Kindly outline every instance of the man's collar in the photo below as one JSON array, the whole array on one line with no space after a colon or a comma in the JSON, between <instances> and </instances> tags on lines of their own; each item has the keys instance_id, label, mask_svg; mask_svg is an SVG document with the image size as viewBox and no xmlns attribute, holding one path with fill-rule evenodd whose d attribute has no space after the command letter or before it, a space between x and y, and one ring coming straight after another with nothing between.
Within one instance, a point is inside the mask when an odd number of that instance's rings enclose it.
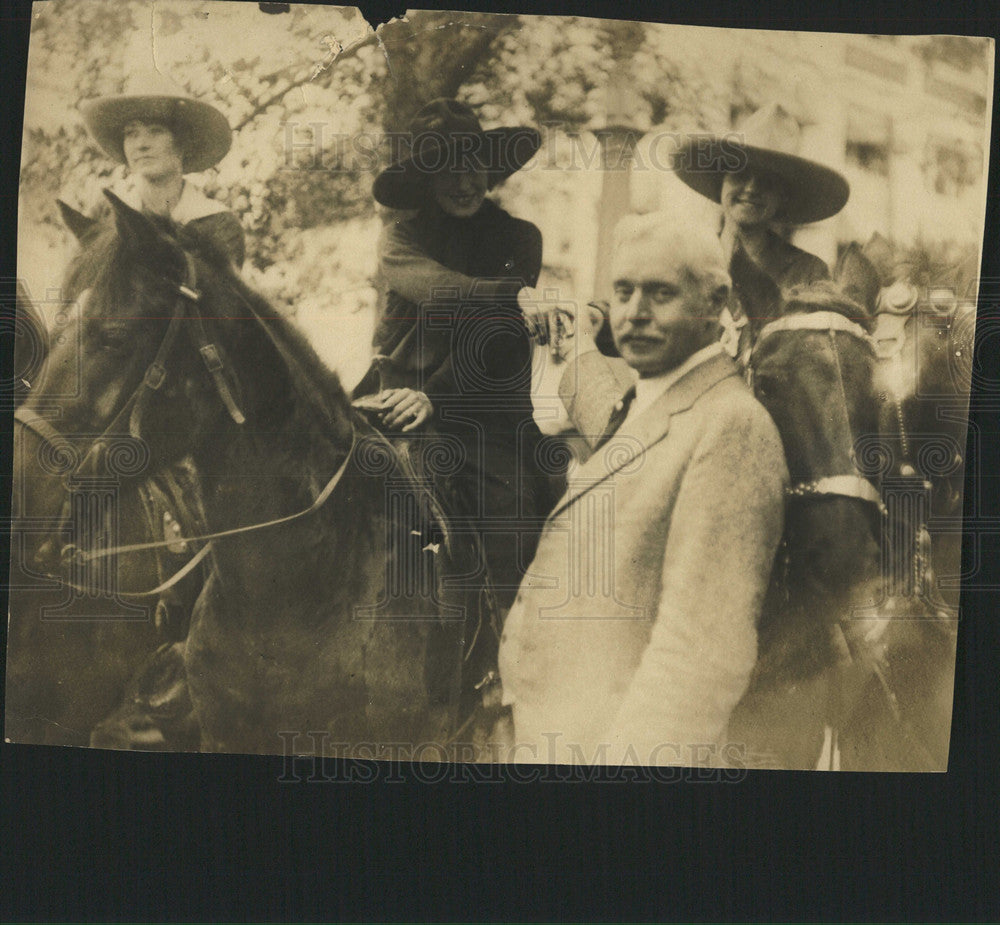
<instances>
[{"instance_id":1,"label":"man's collar","mask_svg":"<svg viewBox=\"0 0 1000 925\"><path fill-rule=\"evenodd\" d=\"M723 345L719 342L714 342L697 351L681 364L673 369L658 376L638 380L636 384L636 398L631 410L631 415L637 415L653 404L659 396L663 394L675 383L697 366L723 353Z\"/></svg>"},{"instance_id":2,"label":"man's collar","mask_svg":"<svg viewBox=\"0 0 1000 925\"><path fill-rule=\"evenodd\" d=\"M622 428L614 435L575 472L570 477L567 491L550 515L554 517L579 498L623 469L633 471L632 462L665 437L669 431L672 417L691 408L700 397L720 382L731 376L739 377L739 369L733 360L721 350L691 367L643 412L634 418L630 416Z\"/></svg>"}]
</instances>

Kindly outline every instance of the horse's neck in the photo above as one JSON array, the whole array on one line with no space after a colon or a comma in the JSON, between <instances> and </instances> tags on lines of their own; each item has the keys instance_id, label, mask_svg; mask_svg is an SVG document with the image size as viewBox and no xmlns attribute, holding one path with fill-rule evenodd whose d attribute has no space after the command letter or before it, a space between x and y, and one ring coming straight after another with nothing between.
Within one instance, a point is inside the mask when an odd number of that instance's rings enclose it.
<instances>
[{"instance_id":1,"label":"horse's neck","mask_svg":"<svg viewBox=\"0 0 1000 925\"><path fill-rule=\"evenodd\" d=\"M357 601L372 600L385 577L386 560L376 552L385 541L389 515L383 480L368 478L357 454L348 459L352 444L330 436L327 428L304 435L300 428L291 425L276 432L260 433L251 430L232 436L201 480L210 531L245 528L257 528L213 544L212 569L204 594L211 607L207 625L221 625L234 618L248 631L269 631L284 621L316 622L349 611ZM332 492L321 500L327 487Z\"/></svg>"},{"instance_id":2,"label":"horse's neck","mask_svg":"<svg viewBox=\"0 0 1000 925\"><path fill-rule=\"evenodd\" d=\"M209 528L215 530L282 517L309 506L345 459L351 445L350 421L341 421L335 426L319 419L319 414L299 403L297 410L272 428L255 428L252 414L240 427L232 427L201 448L195 455Z\"/></svg>"},{"instance_id":3,"label":"horse's neck","mask_svg":"<svg viewBox=\"0 0 1000 925\"><path fill-rule=\"evenodd\" d=\"M872 380L874 360L864 345L848 332L833 332L833 341L827 341L825 331L786 332L785 337L795 337L795 352L787 350L782 354L767 354L755 359L754 369L760 382L773 377L776 370L785 370L777 380L785 382L784 388L772 390L767 396L759 395L778 425L785 447L792 482L808 482L828 476L857 474L856 449L859 440L877 432L877 401ZM792 312L789 317L805 317L810 313Z\"/></svg>"}]
</instances>

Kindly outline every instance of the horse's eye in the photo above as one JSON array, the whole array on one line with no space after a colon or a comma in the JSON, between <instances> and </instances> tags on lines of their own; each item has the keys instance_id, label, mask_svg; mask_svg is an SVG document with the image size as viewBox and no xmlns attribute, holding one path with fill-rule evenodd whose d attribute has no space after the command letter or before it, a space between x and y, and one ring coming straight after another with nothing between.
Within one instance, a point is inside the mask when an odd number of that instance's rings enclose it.
<instances>
[{"instance_id":1,"label":"horse's eye","mask_svg":"<svg viewBox=\"0 0 1000 925\"><path fill-rule=\"evenodd\" d=\"M753 380L753 389L758 398L763 398L771 394L780 394L780 387L776 389L774 375L759 372L755 369Z\"/></svg>"},{"instance_id":2,"label":"horse's eye","mask_svg":"<svg viewBox=\"0 0 1000 925\"><path fill-rule=\"evenodd\" d=\"M130 341L127 331L124 327L104 327L98 333L96 338L98 346L102 351L118 353L124 351L129 345Z\"/></svg>"}]
</instances>

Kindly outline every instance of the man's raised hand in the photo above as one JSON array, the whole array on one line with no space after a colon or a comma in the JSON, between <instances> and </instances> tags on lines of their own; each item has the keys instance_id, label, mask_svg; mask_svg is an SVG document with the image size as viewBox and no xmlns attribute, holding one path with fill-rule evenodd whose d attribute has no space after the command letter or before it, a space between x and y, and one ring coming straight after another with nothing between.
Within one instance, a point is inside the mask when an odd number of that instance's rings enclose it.
<instances>
[{"instance_id":1,"label":"man's raised hand","mask_svg":"<svg viewBox=\"0 0 1000 925\"><path fill-rule=\"evenodd\" d=\"M603 321L603 315L598 308L587 306L581 311L579 305L572 301L558 301L544 295L541 290L531 287L523 287L518 294L518 304L524 316L529 335L541 345L547 345L552 356L565 361L572 352L574 341L581 346L588 338L592 340Z\"/></svg>"}]
</instances>

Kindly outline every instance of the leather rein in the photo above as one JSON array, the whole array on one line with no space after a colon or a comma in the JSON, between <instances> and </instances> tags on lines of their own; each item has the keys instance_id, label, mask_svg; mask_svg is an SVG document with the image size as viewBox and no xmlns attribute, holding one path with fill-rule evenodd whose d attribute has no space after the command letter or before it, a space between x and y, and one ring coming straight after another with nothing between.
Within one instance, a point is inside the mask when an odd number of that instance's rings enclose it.
<instances>
[{"instance_id":1,"label":"leather rein","mask_svg":"<svg viewBox=\"0 0 1000 925\"><path fill-rule=\"evenodd\" d=\"M120 433L127 419L129 436L140 441L142 418L150 394L159 390L168 376L167 363L185 318L192 322L191 334L224 406L234 422L241 426L246 420L229 387L219 349L209 339L199 307L201 296L197 283L196 266L191 255L184 251L186 267L185 281L177 285L174 309L164 337L142 380L102 434L92 444L79 464L62 478L67 491L72 492L72 480L89 466L96 472L106 451L109 437ZM142 592L116 592L122 596L141 598L161 595L191 573L208 555L215 540L257 532L294 522L315 512L327 502L344 475L357 444L357 433L353 425L351 445L343 461L311 504L298 512L263 522L188 537L176 536L164 540L121 545L104 549L82 550L70 543L62 550L63 561L84 564L117 555L159 550L201 543L205 544L184 566L155 588ZM59 457L71 459L73 451L69 441L45 418L32 410L22 406L15 409L14 420L33 433Z\"/></svg>"}]
</instances>

